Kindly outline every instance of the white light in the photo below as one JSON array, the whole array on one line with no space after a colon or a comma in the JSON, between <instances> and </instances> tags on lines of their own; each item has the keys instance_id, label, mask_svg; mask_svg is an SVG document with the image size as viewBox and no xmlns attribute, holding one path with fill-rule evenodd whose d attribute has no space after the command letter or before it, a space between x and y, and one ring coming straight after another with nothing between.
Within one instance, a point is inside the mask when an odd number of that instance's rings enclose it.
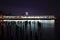
<instances>
[{"instance_id":1,"label":"white light","mask_svg":"<svg viewBox=\"0 0 60 40\"><path fill-rule=\"evenodd\" d=\"M28 12L25 13L27 17L28 13Z\"/></svg>"},{"instance_id":2,"label":"white light","mask_svg":"<svg viewBox=\"0 0 60 40\"><path fill-rule=\"evenodd\" d=\"M20 21L28 21L26 20L2 20L5 21L17 21L15 22Z\"/></svg>"},{"instance_id":3,"label":"white light","mask_svg":"<svg viewBox=\"0 0 60 40\"><path fill-rule=\"evenodd\" d=\"M2 20L5 21L10 21L8 22L15 21L15 22L22 21L28 21L26 20ZM40 21L41 22L43 20L27 20L30 21Z\"/></svg>"},{"instance_id":4,"label":"white light","mask_svg":"<svg viewBox=\"0 0 60 40\"><path fill-rule=\"evenodd\" d=\"M12 17L12 19L21 18L50 18L48 19L52 18L56 18L53 16L3 16L3 18L7 18L11 19ZM28 15L28 12L26 12L26 15Z\"/></svg>"}]
</instances>

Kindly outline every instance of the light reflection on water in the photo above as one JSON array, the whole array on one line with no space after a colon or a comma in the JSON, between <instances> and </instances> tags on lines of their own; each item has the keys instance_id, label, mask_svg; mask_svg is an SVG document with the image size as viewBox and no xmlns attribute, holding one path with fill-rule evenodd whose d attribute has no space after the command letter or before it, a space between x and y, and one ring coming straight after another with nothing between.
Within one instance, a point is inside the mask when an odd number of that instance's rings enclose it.
<instances>
[{"instance_id":1,"label":"light reflection on water","mask_svg":"<svg viewBox=\"0 0 60 40\"><path fill-rule=\"evenodd\" d=\"M42 37L42 39L48 39L48 40L53 38L54 39L54 35L56 35L54 34L54 23L55 23L55 20L3 20L11 23L11 22L14 22L14 24L16 24L14 27L13 24L11 24L11 29L10 28L8 30L10 35L10 30L11 30L11 35L15 38L16 35L15 35L17 30L16 30L16 25L18 28L17 29L18 29L18 33L17 34L18 34L18 36L22 34L20 34L21 31L24 31L24 34L25 36L24 37L26 37L26 35L28 35L28 38L30 36L30 32L32 32L33 35L32 36L35 36L35 32L37 35L39 40L40 39L40 37ZM38 21L41 25L38 26ZM39 36L41 32L42 33L42 36ZM5 32L5 34L4 34L5 36L8 34ZM34 39L31 40L34 40L35 38L33 37ZM19 29L22 28L22 30ZM27 21L27 22L26 21ZM25 23L26 22L26 23ZM9 27L9 26L8 26ZM9 30L10 29L10 30ZM4 30L5 31L5 30ZM6 30L7 31L7 30ZM22 32L23 33L23 32ZM25 39L25 38L24 39Z\"/></svg>"}]
</instances>

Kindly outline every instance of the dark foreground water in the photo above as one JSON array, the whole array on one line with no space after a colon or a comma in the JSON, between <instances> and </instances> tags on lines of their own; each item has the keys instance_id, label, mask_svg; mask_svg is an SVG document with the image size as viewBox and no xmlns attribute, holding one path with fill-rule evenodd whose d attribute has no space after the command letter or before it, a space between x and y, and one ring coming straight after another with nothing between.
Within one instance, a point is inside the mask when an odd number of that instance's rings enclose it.
<instances>
[{"instance_id":1,"label":"dark foreground water","mask_svg":"<svg viewBox=\"0 0 60 40\"><path fill-rule=\"evenodd\" d=\"M4 20L6 21L2 24L4 25L0 25L0 31L1 29L0 34L0 40L55 40L56 39L56 35L54 27L55 26L54 22L56 21L53 20Z\"/></svg>"}]
</instances>

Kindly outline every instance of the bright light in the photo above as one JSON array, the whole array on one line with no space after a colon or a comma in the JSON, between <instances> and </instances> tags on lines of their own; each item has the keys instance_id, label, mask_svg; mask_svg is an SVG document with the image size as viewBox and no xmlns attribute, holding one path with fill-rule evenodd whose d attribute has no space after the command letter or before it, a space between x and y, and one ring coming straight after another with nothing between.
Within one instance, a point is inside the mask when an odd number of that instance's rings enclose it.
<instances>
[{"instance_id":1,"label":"bright light","mask_svg":"<svg viewBox=\"0 0 60 40\"><path fill-rule=\"evenodd\" d=\"M27 17L28 13L28 12L25 13Z\"/></svg>"},{"instance_id":2,"label":"bright light","mask_svg":"<svg viewBox=\"0 0 60 40\"><path fill-rule=\"evenodd\" d=\"M42 18L53 19L51 18L57 19L53 16L3 16L3 19L7 19L5 18L10 19L15 19L19 18L17 19L28 18L39 18L37 19ZM25 14L28 15L28 13ZM0 16L0 18L1 18L1 17Z\"/></svg>"}]
</instances>

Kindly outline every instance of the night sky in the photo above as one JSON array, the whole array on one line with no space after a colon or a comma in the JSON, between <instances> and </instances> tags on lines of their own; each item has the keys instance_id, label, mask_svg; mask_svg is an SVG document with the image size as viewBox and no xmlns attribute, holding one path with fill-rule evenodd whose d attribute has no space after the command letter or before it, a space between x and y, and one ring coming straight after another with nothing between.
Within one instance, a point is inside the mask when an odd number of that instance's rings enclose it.
<instances>
[{"instance_id":1,"label":"night sky","mask_svg":"<svg viewBox=\"0 0 60 40\"><path fill-rule=\"evenodd\" d=\"M59 1L55 0L0 0L0 10L6 12L8 12L9 14L9 12L13 14L11 15L24 15L24 14L26 11L29 12L29 15L55 15L59 16L60 10L60 6Z\"/></svg>"}]
</instances>

